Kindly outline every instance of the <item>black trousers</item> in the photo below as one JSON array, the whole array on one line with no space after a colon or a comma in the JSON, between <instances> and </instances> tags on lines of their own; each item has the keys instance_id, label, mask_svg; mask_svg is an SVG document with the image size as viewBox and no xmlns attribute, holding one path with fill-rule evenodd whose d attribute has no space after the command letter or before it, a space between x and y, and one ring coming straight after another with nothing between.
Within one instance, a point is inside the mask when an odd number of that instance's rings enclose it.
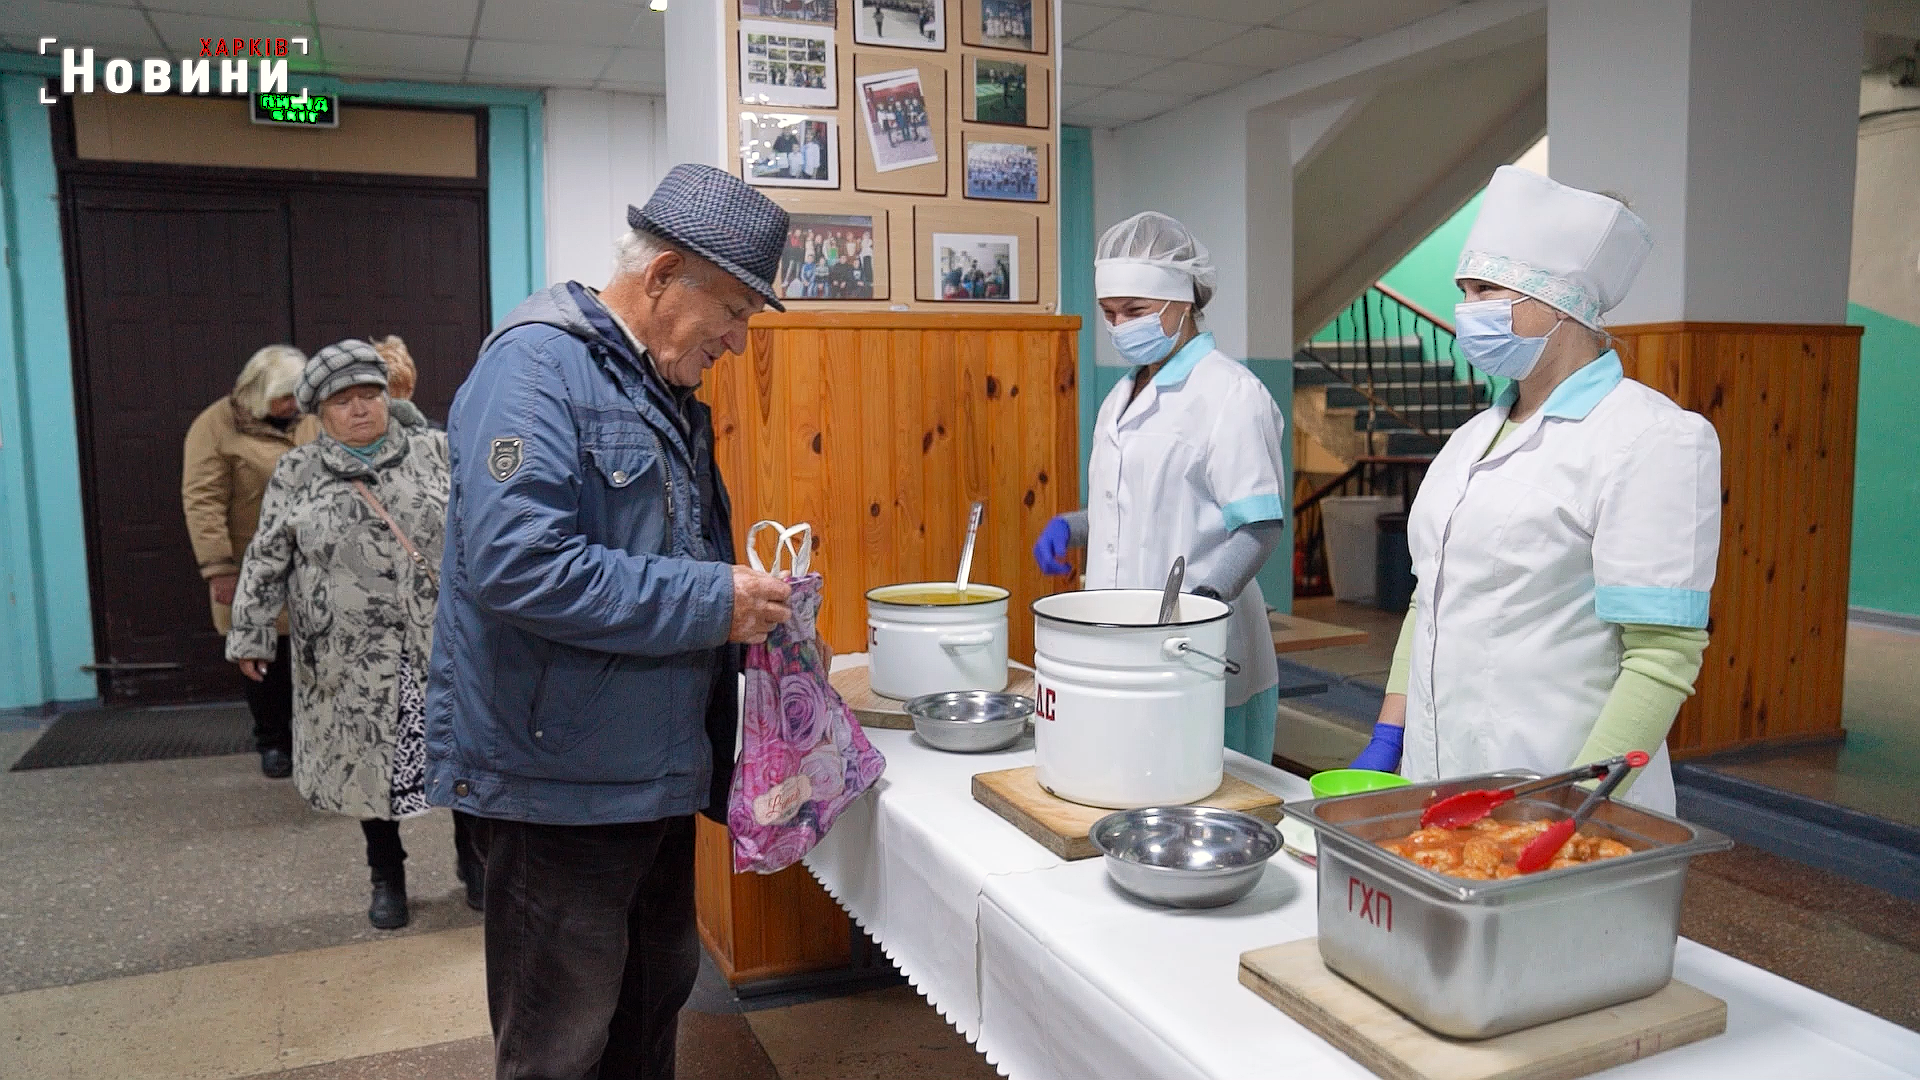
<instances>
[{"instance_id":1,"label":"black trousers","mask_svg":"<svg viewBox=\"0 0 1920 1080\"><path fill-rule=\"evenodd\" d=\"M361 823L366 844L368 866L376 872L390 873L402 870L407 855L400 838L399 822L379 819L363 819ZM474 824L480 820L471 815L454 810L454 839L457 863L462 865L477 858Z\"/></svg>"},{"instance_id":2,"label":"black trousers","mask_svg":"<svg viewBox=\"0 0 1920 1080\"><path fill-rule=\"evenodd\" d=\"M290 641L288 636L280 636L273 660L261 682L242 678L247 703L254 721L254 734L257 753L275 749L291 753L292 747L291 723L293 712Z\"/></svg>"},{"instance_id":3,"label":"black trousers","mask_svg":"<svg viewBox=\"0 0 1920 1080\"><path fill-rule=\"evenodd\" d=\"M585 826L554 826L475 818L473 833L485 863L485 942L489 1007L496 1040L496 1080L673 1080L678 1017L698 974L700 947L694 925L694 820L687 816L652 822Z\"/></svg>"}]
</instances>

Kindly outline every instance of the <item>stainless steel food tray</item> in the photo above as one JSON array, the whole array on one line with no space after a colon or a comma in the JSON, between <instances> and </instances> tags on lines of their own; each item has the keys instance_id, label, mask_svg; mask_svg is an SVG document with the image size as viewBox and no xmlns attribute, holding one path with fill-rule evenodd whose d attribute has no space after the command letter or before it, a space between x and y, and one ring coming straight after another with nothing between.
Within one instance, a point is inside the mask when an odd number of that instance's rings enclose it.
<instances>
[{"instance_id":1,"label":"stainless steel food tray","mask_svg":"<svg viewBox=\"0 0 1920 1080\"><path fill-rule=\"evenodd\" d=\"M1417 829L1420 812L1434 800L1461 791L1514 784L1538 776L1532 772L1509 771L1286 805L1283 812L1316 830L1320 949L1326 964L1425 1026L1457 1038L1485 1038L1598 1009L1656 992L1670 980L1687 862L1694 855L1731 848L1731 841L1717 832L1621 802L1602 803L1585 828L1632 847L1630 856L1498 881L1472 881L1435 873L1374 846ZM1494 814L1502 821L1568 817L1586 793L1577 787L1508 802Z\"/></svg>"}]
</instances>

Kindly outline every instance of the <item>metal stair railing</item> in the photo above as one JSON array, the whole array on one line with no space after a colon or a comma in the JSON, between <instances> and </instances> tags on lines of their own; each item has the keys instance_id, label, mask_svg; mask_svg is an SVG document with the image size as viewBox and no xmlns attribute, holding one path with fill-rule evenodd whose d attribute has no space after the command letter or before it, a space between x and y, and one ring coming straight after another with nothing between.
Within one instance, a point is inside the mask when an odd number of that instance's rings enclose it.
<instances>
[{"instance_id":1,"label":"metal stair railing","mask_svg":"<svg viewBox=\"0 0 1920 1080\"><path fill-rule=\"evenodd\" d=\"M1342 474L1317 486L1304 476L1297 479L1294 508L1296 531L1294 576L1296 596L1324 595L1330 590L1320 502L1331 496L1350 494L1393 494L1401 496L1403 508L1409 506L1432 455L1393 453L1391 435L1406 432L1441 441L1459 425L1448 421L1486 406L1492 389L1459 355L1452 325L1387 285L1376 284L1347 306L1318 337L1301 345L1295 355L1326 371L1332 386L1346 386L1367 403L1365 410L1366 453ZM1381 432L1381 418L1390 417L1403 427L1401 432ZM1382 452L1379 439L1388 435L1387 452Z\"/></svg>"},{"instance_id":2,"label":"metal stair railing","mask_svg":"<svg viewBox=\"0 0 1920 1080\"><path fill-rule=\"evenodd\" d=\"M1462 404L1448 399L1465 387L1466 406L1478 408L1489 394L1483 378L1460 359L1452 325L1389 286L1376 283L1334 318L1323 335L1300 346L1295 355L1315 363L1339 384L1351 388L1368 403L1365 431L1369 455L1378 455L1379 419L1391 416L1411 432L1441 439L1455 427L1443 421Z\"/></svg>"}]
</instances>

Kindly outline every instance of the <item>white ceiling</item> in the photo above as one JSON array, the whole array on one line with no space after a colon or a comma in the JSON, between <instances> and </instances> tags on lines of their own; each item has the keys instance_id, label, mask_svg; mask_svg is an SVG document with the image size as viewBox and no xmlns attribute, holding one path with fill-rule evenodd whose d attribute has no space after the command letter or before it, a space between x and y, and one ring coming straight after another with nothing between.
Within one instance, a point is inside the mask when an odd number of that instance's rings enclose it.
<instances>
[{"instance_id":1,"label":"white ceiling","mask_svg":"<svg viewBox=\"0 0 1920 1080\"><path fill-rule=\"evenodd\" d=\"M664 92L664 17L641 0L0 0L0 42L30 53L44 34L116 50L127 56L197 54L199 37L307 36L316 42L315 69L350 77L404 77L489 84ZM1213 93L1457 6L1464 0L1063 0L1062 114L1064 122L1108 128L1147 119ZM1917 0L1869 0L1869 22L1883 33L1920 21ZM672 0L681 3L719 3L733 0Z\"/></svg>"},{"instance_id":2,"label":"white ceiling","mask_svg":"<svg viewBox=\"0 0 1920 1080\"><path fill-rule=\"evenodd\" d=\"M311 68L347 77L402 77L471 83L664 92L664 17L641 0L5 0L0 3L0 42L19 51L36 51L38 37L53 36L127 56L196 54L202 36L311 38ZM1460 0L1063 0L1063 120L1103 128L1144 119L1215 92L1457 5Z\"/></svg>"},{"instance_id":3,"label":"white ceiling","mask_svg":"<svg viewBox=\"0 0 1920 1080\"><path fill-rule=\"evenodd\" d=\"M0 0L0 41L18 51L35 52L43 35L129 57L198 55L200 37L308 37L312 42L308 68L347 77L400 78L496 85L607 89L658 94L664 91L664 15L649 9L646 0Z\"/></svg>"},{"instance_id":4,"label":"white ceiling","mask_svg":"<svg viewBox=\"0 0 1920 1080\"><path fill-rule=\"evenodd\" d=\"M1062 115L1064 122L1095 127L1111 127L1146 119L1229 87L1395 29L1460 4L1464 0L1063 0Z\"/></svg>"}]
</instances>

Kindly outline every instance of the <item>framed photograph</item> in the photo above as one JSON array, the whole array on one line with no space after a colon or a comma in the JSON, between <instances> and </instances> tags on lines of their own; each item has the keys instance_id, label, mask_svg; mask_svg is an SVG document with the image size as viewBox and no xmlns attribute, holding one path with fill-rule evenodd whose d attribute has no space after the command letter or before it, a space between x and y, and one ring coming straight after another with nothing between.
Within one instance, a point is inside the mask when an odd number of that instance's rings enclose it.
<instances>
[{"instance_id":1,"label":"framed photograph","mask_svg":"<svg viewBox=\"0 0 1920 1080\"><path fill-rule=\"evenodd\" d=\"M957 17L960 21L962 42L969 46L1043 54L1049 52L1049 36L1052 14L1049 0L961 0Z\"/></svg>"},{"instance_id":2,"label":"framed photograph","mask_svg":"<svg viewBox=\"0 0 1920 1080\"><path fill-rule=\"evenodd\" d=\"M741 177L751 185L773 187L838 188L840 184L838 125L834 118L799 114L742 112L740 116Z\"/></svg>"},{"instance_id":3,"label":"framed photograph","mask_svg":"<svg viewBox=\"0 0 1920 1080\"><path fill-rule=\"evenodd\" d=\"M1040 60L1000 58L967 53L963 67L963 119L972 122L1031 128L1051 127L1050 99L1052 74L1049 66Z\"/></svg>"},{"instance_id":4,"label":"framed photograph","mask_svg":"<svg viewBox=\"0 0 1920 1080\"><path fill-rule=\"evenodd\" d=\"M889 298L886 211L870 211L862 213L791 213L788 238L783 249L774 284L782 300L872 300Z\"/></svg>"},{"instance_id":5,"label":"framed photograph","mask_svg":"<svg viewBox=\"0 0 1920 1080\"><path fill-rule=\"evenodd\" d=\"M964 196L974 199L1038 202L1048 201L1047 181L1044 170L1046 147L1032 143L987 141L970 138L966 141L965 180Z\"/></svg>"},{"instance_id":6,"label":"framed photograph","mask_svg":"<svg viewBox=\"0 0 1920 1080\"><path fill-rule=\"evenodd\" d=\"M779 22L743 21L740 25L740 97L748 104L794 107L833 108L837 102L833 30Z\"/></svg>"},{"instance_id":7,"label":"framed photograph","mask_svg":"<svg viewBox=\"0 0 1920 1080\"><path fill-rule=\"evenodd\" d=\"M918 69L906 69L863 76L855 80L856 104L860 111L876 172L882 173L940 161L932 120Z\"/></svg>"},{"instance_id":8,"label":"framed photograph","mask_svg":"<svg viewBox=\"0 0 1920 1080\"><path fill-rule=\"evenodd\" d=\"M979 122L1023 126L1028 123L1028 97L1029 65L1023 61L991 60L977 57L973 63L972 89L974 108L973 119Z\"/></svg>"},{"instance_id":9,"label":"framed photograph","mask_svg":"<svg viewBox=\"0 0 1920 1080\"><path fill-rule=\"evenodd\" d=\"M859 44L903 48L945 50L944 0L850 0L853 13L855 42Z\"/></svg>"},{"instance_id":10,"label":"framed photograph","mask_svg":"<svg viewBox=\"0 0 1920 1080\"><path fill-rule=\"evenodd\" d=\"M1014 302L1021 295L1018 276L1020 261L1020 238L1014 235L959 233L934 233L932 239L932 296L943 302Z\"/></svg>"},{"instance_id":11,"label":"framed photograph","mask_svg":"<svg viewBox=\"0 0 1920 1080\"><path fill-rule=\"evenodd\" d=\"M1034 0L980 0L980 20L981 44L990 47L1023 51L1034 51Z\"/></svg>"},{"instance_id":12,"label":"framed photograph","mask_svg":"<svg viewBox=\"0 0 1920 1080\"><path fill-rule=\"evenodd\" d=\"M739 15L741 19L778 19L832 26L837 20L836 0L739 0Z\"/></svg>"}]
</instances>

